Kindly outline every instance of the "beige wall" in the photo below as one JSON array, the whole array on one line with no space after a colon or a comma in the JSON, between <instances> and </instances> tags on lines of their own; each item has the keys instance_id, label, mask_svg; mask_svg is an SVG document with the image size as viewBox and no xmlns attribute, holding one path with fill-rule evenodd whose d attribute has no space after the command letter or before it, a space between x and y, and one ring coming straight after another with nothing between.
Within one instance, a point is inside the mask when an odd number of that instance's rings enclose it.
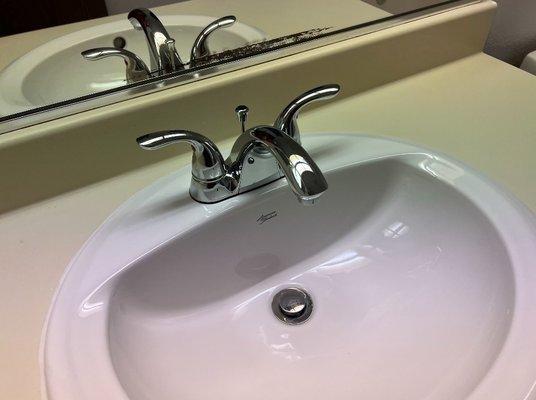
<instances>
[{"instance_id":1,"label":"beige wall","mask_svg":"<svg viewBox=\"0 0 536 400\"><path fill-rule=\"evenodd\" d=\"M496 0L499 6L485 50L490 55L515 65L519 65L527 53L536 49L536 0ZM178 0L106 0L107 7L110 14L114 14L126 12L133 8L140 7L152 7L178 2ZM382 6L386 11L397 13L415 3L417 0L402 0L397 2L385 2ZM426 5L437 2L437 0L419 0L419 5ZM363 0L370 4L377 5L377 0ZM198 0L182 0L186 1L200 1Z\"/></svg>"},{"instance_id":2,"label":"beige wall","mask_svg":"<svg viewBox=\"0 0 536 400\"><path fill-rule=\"evenodd\" d=\"M488 54L517 66L520 65L525 55L532 51L536 50L536 0L495 0L498 4L498 8L486 46L485 51Z\"/></svg>"},{"instance_id":3,"label":"beige wall","mask_svg":"<svg viewBox=\"0 0 536 400\"><path fill-rule=\"evenodd\" d=\"M135 8L139 8L143 7L148 8L160 6L169 4L173 3L177 3L181 1L190 1L188 0L105 0L106 5L109 15L119 14L120 13L125 13Z\"/></svg>"}]
</instances>

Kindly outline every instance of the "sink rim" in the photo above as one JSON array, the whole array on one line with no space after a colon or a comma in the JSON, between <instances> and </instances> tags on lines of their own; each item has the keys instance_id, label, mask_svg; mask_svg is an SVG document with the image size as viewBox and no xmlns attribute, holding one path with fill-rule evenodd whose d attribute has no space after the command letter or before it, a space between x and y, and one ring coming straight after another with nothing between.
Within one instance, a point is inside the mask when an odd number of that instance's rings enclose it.
<instances>
[{"instance_id":1,"label":"sink rim","mask_svg":"<svg viewBox=\"0 0 536 400\"><path fill-rule=\"evenodd\" d=\"M92 39L128 30L135 30L127 19L122 19L81 29L53 39L36 47L8 64L0 73L0 87L5 88L0 93L0 107L4 115L25 111L31 108L41 107L53 103L37 104L32 103L23 93L23 83L25 78L46 59L52 55ZM201 29L217 18L204 15L178 15L166 14L159 17L165 26L195 26ZM224 29L238 36L245 38L251 43L266 39L266 34L261 30L237 20L232 26Z\"/></svg>"},{"instance_id":2,"label":"sink rim","mask_svg":"<svg viewBox=\"0 0 536 400\"><path fill-rule=\"evenodd\" d=\"M527 308L536 304L536 293L530 294L530 282L536 285L536 272L530 269L531 257L536 257L536 249L529 247L536 239L536 227L533 214L524 206L487 179L460 162L452 162L450 158L400 141L362 135L331 134L327 135L304 135L305 146L314 141L332 141L336 135L342 141L351 142L333 162L341 167L385 157L422 155L458 168L462 167L464 174L460 177L454 190L458 190L478 207L496 228L503 241L512 262L515 288L515 311L521 306ZM45 329L43 348L45 367L54 359L53 365L69 365L69 356L55 349L50 334L54 335L56 343L66 343L65 331L76 331L76 323L69 324L69 317L58 311L60 298L70 291L81 301L80 294L88 290L76 290L72 287L65 289L68 281L76 287L77 278L72 274L97 262L92 254L99 245L99 240L109 235L117 234L122 228L114 224L121 220L136 201L151 193L158 193L165 185L172 186L172 191L187 191L189 179L188 166L150 185L135 195L111 215L107 220L92 236L69 265L50 309L49 316ZM501 392L500 398L528 400L535 386L530 387L536 377L536 368L530 364L531 355L536 355L536 348L531 354L526 331L536 331L536 317L514 312L509 332L495 362L467 400L477 400L491 398ZM54 371L50 367L43 371L46 388L54 400L66 398L59 395L65 390L75 392L81 390L70 382L68 387L62 387L62 367ZM209 207L213 212L221 213L254 200L259 193L277 189L284 186L284 182L279 181L261 189ZM148 252L153 251L153 247L142 250L110 276L114 276ZM175 234L165 233L166 240L155 238L156 248L186 232L187 228L177 234L175 227ZM101 320L94 327L95 331L85 332L87 336L106 329L106 320ZM126 398L117 380L115 399ZM524 363L524 375L507 367L513 363L522 371L521 359ZM116 377L112 369L104 373L112 385ZM324 167L325 161L320 155L316 160L324 171L337 169ZM199 209L204 208L193 202L183 208ZM505 235L516 236L518 240L505 241ZM103 297L111 294L101 287ZM492 212L496 209L502 209L501 213L496 215ZM110 354L102 354L111 363ZM512 379L504 379L508 371ZM58 381L56 374L59 369L61 374ZM359 149L358 158L352 153ZM124 221L123 228L129 227ZM63 309L68 304L62 303Z\"/></svg>"}]
</instances>

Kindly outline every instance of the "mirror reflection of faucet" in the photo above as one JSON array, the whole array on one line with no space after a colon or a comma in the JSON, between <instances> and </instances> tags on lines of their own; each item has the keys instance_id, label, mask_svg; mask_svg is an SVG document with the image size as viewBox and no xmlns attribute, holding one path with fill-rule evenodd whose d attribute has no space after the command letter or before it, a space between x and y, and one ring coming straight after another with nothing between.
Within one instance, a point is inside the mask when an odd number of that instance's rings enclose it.
<instances>
[{"instance_id":1,"label":"mirror reflection of faucet","mask_svg":"<svg viewBox=\"0 0 536 400\"><path fill-rule=\"evenodd\" d=\"M128 15L128 19L136 30L143 30L147 40L150 58L150 69L142 59L135 54L123 48L111 47L102 47L85 50L80 54L87 60L92 61L114 56L122 58L126 66L126 79L128 84L144 80L154 76L159 76L197 66L201 64L202 59L210 55L210 51L207 42L212 33L222 28L231 27L236 21L236 16L225 16L210 23L201 31L193 43L189 62L185 63L181 59L175 47L175 39L171 37L162 23L154 13L144 8L139 8L131 11Z\"/></svg>"}]
</instances>

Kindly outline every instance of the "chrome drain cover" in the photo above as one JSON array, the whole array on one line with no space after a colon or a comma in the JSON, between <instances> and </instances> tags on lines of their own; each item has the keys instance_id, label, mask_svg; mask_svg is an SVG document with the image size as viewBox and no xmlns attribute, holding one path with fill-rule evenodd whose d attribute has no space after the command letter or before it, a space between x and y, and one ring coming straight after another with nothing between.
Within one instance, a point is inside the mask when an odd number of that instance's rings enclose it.
<instances>
[{"instance_id":1,"label":"chrome drain cover","mask_svg":"<svg viewBox=\"0 0 536 400\"><path fill-rule=\"evenodd\" d=\"M293 325L305 322L311 315L313 308L313 303L309 294L303 290L298 288L287 288L278 292L274 297L272 303L272 310L277 318L286 323Z\"/></svg>"}]
</instances>

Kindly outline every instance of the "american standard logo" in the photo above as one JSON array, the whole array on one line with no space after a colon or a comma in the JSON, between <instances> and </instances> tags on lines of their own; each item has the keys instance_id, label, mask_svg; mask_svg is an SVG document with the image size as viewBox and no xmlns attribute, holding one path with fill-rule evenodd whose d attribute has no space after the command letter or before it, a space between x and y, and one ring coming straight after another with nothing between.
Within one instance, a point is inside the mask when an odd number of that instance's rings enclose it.
<instances>
[{"instance_id":1,"label":"american standard logo","mask_svg":"<svg viewBox=\"0 0 536 400\"><path fill-rule=\"evenodd\" d=\"M276 217L277 216L277 212L275 211L273 211L267 214L263 214L257 219L257 223L260 225L271 219Z\"/></svg>"}]
</instances>

